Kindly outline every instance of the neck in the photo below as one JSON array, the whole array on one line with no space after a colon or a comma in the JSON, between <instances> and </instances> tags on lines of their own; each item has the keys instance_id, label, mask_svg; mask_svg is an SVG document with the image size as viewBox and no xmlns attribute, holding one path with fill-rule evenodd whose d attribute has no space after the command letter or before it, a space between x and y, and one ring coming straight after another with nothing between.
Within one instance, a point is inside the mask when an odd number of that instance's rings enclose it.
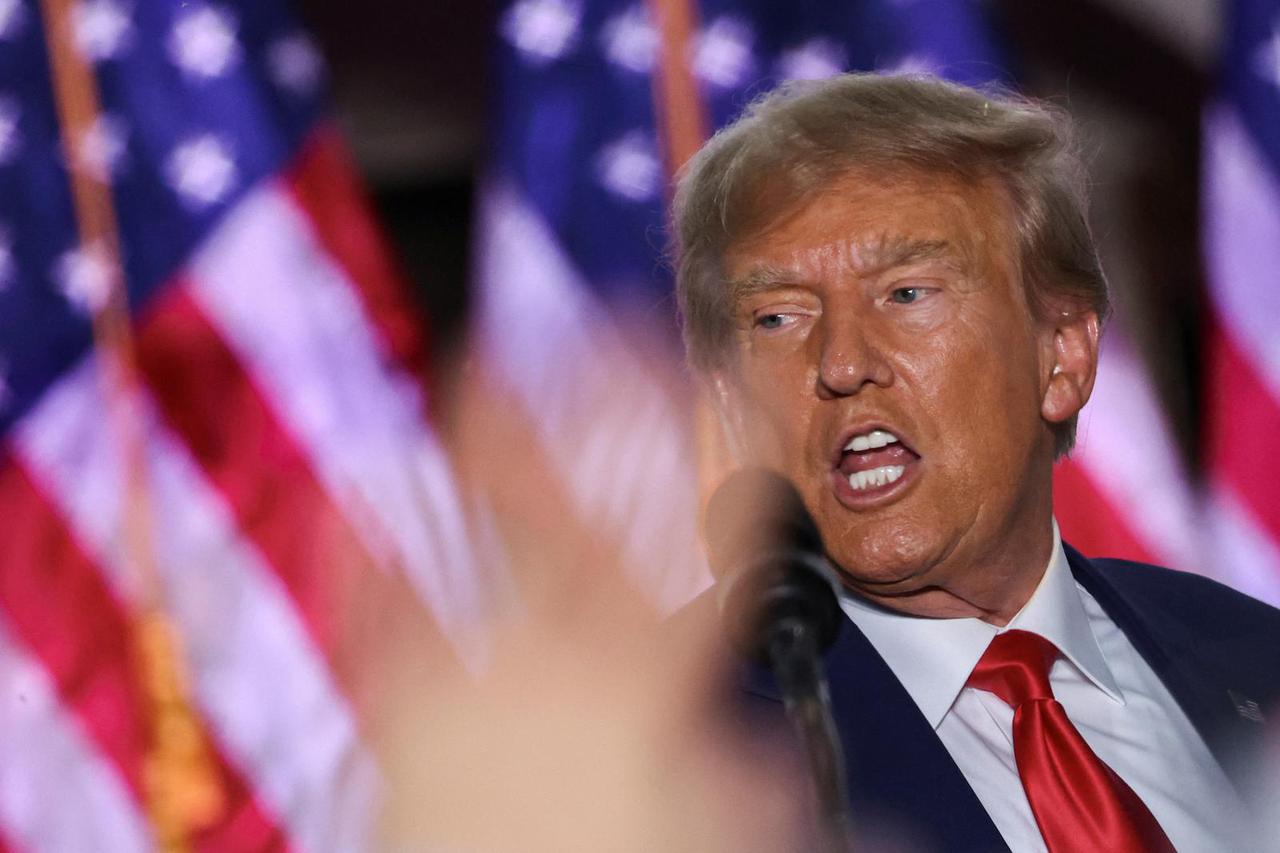
<instances>
[{"instance_id":1,"label":"neck","mask_svg":"<svg viewBox=\"0 0 1280 853\"><path fill-rule=\"evenodd\" d=\"M928 618L977 618L994 625L1004 626L1025 606L1043 577L1052 554L1054 539L1051 516L1046 516L1045 522L1022 528L1028 532L1004 540L1002 547L989 549L963 559L947 559L928 574L928 584L907 590L887 590L846 582L860 597L882 607L909 615Z\"/></svg>"}]
</instances>

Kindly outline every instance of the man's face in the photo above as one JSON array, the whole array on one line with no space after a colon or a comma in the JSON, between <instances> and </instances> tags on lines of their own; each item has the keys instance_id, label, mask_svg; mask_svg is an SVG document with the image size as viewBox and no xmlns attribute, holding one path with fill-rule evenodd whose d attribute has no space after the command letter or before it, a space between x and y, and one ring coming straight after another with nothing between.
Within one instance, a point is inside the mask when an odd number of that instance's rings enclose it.
<instances>
[{"instance_id":1,"label":"man's face","mask_svg":"<svg viewBox=\"0 0 1280 853\"><path fill-rule=\"evenodd\" d=\"M1055 331L1034 319L1018 277L1016 246L1009 202L996 186L910 172L872 177L854 170L795 213L729 252L725 266L735 292L735 358L717 380L723 402L746 442L752 461L778 469L796 483L848 585L878 599L947 587L963 597L972 579L976 598L1008 581L1010 549L1020 551L1033 538L1045 558L1050 521L1052 434L1042 412L1055 358Z\"/></svg>"}]
</instances>

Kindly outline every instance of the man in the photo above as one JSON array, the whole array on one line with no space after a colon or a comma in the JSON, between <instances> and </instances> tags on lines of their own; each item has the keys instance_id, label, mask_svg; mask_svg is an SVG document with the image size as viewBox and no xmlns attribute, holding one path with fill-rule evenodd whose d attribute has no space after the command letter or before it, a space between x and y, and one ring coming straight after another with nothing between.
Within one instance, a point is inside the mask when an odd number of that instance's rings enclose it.
<instances>
[{"instance_id":1,"label":"man","mask_svg":"<svg viewBox=\"0 0 1280 853\"><path fill-rule=\"evenodd\" d=\"M815 518L841 582L841 605L850 621L827 660L835 714L845 742L854 813L861 826L891 824L930 848L951 850L1230 849L1248 842L1235 761L1260 752L1266 714L1280 713L1280 612L1202 578L1152 567L1085 558L1061 543L1053 520L1051 464L1072 446L1076 419L1092 390L1108 291L1085 219L1084 178L1063 117L1043 106L922 77L848 75L772 93L711 140L688 165L677 188L678 290L691 362L710 388L737 456L786 474Z\"/></svg>"}]
</instances>

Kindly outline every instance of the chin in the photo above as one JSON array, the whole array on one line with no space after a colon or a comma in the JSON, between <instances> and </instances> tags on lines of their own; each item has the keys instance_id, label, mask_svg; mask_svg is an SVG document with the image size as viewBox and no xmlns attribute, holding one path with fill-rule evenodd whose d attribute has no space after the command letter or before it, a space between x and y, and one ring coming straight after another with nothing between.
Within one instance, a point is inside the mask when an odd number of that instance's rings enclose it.
<instances>
[{"instance_id":1,"label":"chin","mask_svg":"<svg viewBox=\"0 0 1280 853\"><path fill-rule=\"evenodd\" d=\"M928 572L938 561L942 549L934 543L917 527L905 526L897 528L878 527L874 532L866 533L852 531L842 536L832 536L826 544L828 553L843 577L855 587L871 587L884 594L908 592L926 585Z\"/></svg>"}]
</instances>

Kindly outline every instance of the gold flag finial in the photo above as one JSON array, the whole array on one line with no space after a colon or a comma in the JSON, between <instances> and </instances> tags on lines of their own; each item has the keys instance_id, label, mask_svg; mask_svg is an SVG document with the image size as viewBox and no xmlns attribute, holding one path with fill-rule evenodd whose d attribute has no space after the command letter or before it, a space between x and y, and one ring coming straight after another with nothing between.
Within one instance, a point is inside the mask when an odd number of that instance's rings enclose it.
<instances>
[{"instance_id":1,"label":"gold flag finial","mask_svg":"<svg viewBox=\"0 0 1280 853\"><path fill-rule=\"evenodd\" d=\"M187 699L189 692L183 673L180 643L163 612L152 610L142 615L133 625L136 665L144 690L149 726L147 751L144 761L143 778L148 814L155 829L160 848L168 853L188 850L191 832L213 825L224 809L224 796L200 722Z\"/></svg>"}]
</instances>

